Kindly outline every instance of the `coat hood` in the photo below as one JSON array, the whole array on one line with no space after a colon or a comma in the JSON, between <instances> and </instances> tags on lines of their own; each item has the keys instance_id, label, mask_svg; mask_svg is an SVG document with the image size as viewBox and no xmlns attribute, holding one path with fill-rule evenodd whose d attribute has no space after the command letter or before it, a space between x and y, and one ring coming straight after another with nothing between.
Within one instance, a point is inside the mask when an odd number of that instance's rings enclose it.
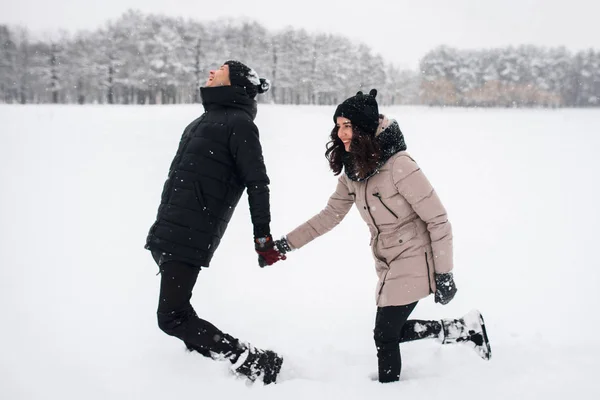
<instances>
[{"instance_id":1,"label":"coat hood","mask_svg":"<svg viewBox=\"0 0 600 400\"><path fill-rule=\"evenodd\" d=\"M376 132L376 139L379 143L382 150L381 156L376 168L363 178L358 177L353 164L353 157L351 153L346 153L343 158L344 168L345 172L349 179L356 181L362 181L366 180L378 172L381 167L395 154L401 151L405 151L407 148L403 135L396 120L391 119L391 120L384 116L381 116L379 126Z\"/></svg>"},{"instance_id":2,"label":"coat hood","mask_svg":"<svg viewBox=\"0 0 600 400\"><path fill-rule=\"evenodd\" d=\"M221 86L217 87L204 87L200 88L203 106L207 112L215 109L227 107L240 109L249 114L253 121L256 117L257 113L257 102L249 97L243 88L235 86Z\"/></svg>"}]
</instances>

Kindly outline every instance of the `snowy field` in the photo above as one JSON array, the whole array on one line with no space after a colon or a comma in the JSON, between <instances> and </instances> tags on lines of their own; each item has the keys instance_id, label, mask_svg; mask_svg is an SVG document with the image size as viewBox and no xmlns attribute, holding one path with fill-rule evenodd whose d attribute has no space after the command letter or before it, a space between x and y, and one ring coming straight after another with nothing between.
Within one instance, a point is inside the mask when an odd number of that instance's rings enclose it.
<instances>
[{"instance_id":1,"label":"snowy field","mask_svg":"<svg viewBox=\"0 0 600 400\"><path fill-rule=\"evenodd\" d=\"M600 110L479 110L406 107L381 108L388 115L397 118L413 155L432 182L448 210L455 234L455 278L460 291L450 306L435 305L432 297L421 301L412 316L418 318L458 317L477 307L485 316L493 351L493 360L484 362L469 347L426 341L404 344L402 381L385 386L375 382L376 360L373 340L375 275L368 244L368 230L354 209L337 229L270 268L259 269L253 249L251 224L245 194L210 269L201 271L192 301L199 314L224 330L259 347L271 348L285 355L286 380L274 386L248 386L227 373L227 364L185 352L182 344L158 330L155 314L159 281L157 269L143 245L157 208L164 180L184 126L203 111L201 106L124 107L82 106L0 106L0 349L0 399L7 399L307 399L599 399L600 261L598 234L600 227ZM323 154L332 122L333 107L288 106L260 106L258 120L271 182L273 235L279 237L322 209L337 181L329 172Z\"/></svg>"}]
</instances>

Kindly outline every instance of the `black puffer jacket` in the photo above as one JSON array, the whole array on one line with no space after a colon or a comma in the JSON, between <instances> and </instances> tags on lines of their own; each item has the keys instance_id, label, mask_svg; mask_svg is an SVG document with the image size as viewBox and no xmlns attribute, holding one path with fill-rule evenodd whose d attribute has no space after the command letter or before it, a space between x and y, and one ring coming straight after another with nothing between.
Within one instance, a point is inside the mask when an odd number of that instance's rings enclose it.
<instances>
[{"instance_id":1,"label":"black puffer jacket","mask_svg":"<svg viewBox=\"0 0 600 400\"><path fill-rule=\"evenodd\" d=\"M257 238L270 234L269 181L264 163L258 130L253 121L257 112L257 103L248 97L242 88L231 86L202 88L201 91L205 113L189 125L184 131L176 154L169 171L169 175L164 187L156 221L151 228L147 240L146 249L164 253L169 258L187 262L199 267L208 267L211 259L221 240L244 189L247 188L254 233Z\"/></svg>"}]
</instances>

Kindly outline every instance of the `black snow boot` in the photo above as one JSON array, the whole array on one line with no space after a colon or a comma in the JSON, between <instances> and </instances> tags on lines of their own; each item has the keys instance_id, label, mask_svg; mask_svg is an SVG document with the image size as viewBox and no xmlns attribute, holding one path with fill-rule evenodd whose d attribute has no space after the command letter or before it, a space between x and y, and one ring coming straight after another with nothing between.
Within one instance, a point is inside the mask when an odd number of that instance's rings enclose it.
<instances>
[{"instance_id":1,"label":"black snow boot","mask_svg":"<svg viewBox=\"0 0 600 400\"><path fill-rule=\"evenodd\" d=\"M275 383L283 362L283 358L271 350L263 350L255 348L248 344L245 351L234 361L232 358L233 365L232 370L237 376L244 376L253 382L257 380L262 380L265 385Z\"/></svg>"},{"instance_id":2,"label":"black snow boot","mask_svg":"<svg viewBox=\"0 0 600 400\"><path fill-rule=\"evenodd\" d=\"M184 342L188 351L192 352L195 351L206 357L216 360L236 360L245 351L246 347L237 339L226 333L220 333L213 337L214 342L210 344L210 348L202 347L189 342Z\"/></svg>"},{"instance_id":3,"label":"black snow boot","mask_svg":"<svg viewBox=\"0 0 600 400\"><path fill-rule=\"evenodd\" d=\"M472 346L481 358L490 361L492 353L485 326L484 319L479 311L473 310L460 319L442 319L443 337L442 344L459 343L466 343Z\"/></svg>"}]
</instances>

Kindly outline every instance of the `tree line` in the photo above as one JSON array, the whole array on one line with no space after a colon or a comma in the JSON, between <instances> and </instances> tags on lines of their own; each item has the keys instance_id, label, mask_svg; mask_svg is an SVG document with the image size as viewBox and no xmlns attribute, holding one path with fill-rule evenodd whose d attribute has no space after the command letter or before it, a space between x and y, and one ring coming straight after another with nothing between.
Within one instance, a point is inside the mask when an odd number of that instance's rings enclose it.
<instances>
[{"instance_id":1,"label":"tree line","mask_svg":"<svg viewBox=\"0 0 600 400\"><path fill-rule=\"evenodd\" d=\"M600 51L588 50L573 54L564 48L545 48L533 46L512 47L497 49L472 51L460 50L442 46L425 55L420 64L421 74L420 99L423 104L436 105L471 106L490 107L494 106L509 107L600 107Z\"/></svg>"},{"instance_id":2,"label":"tree line","mask_svg":"<svg viewBox=\"0 0 600 400\"><path fill-rule=\"evenodd\" d=\"M232 20L205 22L143 13L131 10L99 29L34 41L26 29L0 26L0 103L156 104L196 103L201 101L198 88L205 82L209 70L228 59L238 59L253 67L261 76L271 79L272 88L260 101L284 104L336 104L360 89L378 88L381 104L421 104L451 106L513 106L579 107L600 105L600 52L591 50L574 54L563 48L548 49L531 46L475 51L463 51L442 46L427 53L421 61L419 71L401 69L386 61L367 46L333 34L313 34L301 29L288 28L274 33L254 21Z\"/></svg>"}]
</instances>

